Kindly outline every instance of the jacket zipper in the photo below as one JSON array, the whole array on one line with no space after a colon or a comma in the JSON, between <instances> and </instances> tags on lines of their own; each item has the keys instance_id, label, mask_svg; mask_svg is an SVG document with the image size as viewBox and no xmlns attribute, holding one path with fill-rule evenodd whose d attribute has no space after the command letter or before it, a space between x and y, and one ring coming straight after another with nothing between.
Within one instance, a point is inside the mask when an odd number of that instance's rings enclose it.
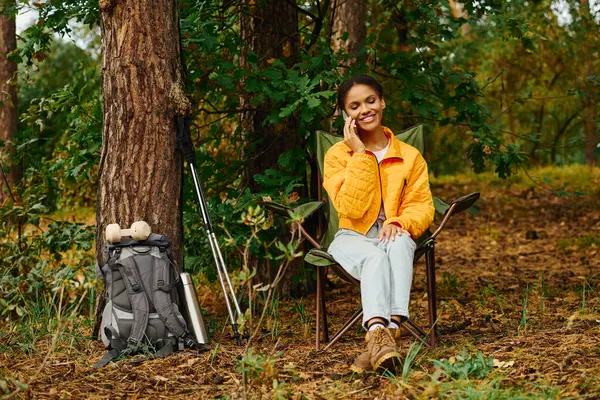
<instances>
[{"instance_id":1,"label":"jacket zipper","mask_svg":"<svg viewBox=\"0 0 600 400\"><path fill-rule=\"evenodd\" d=\"M374 157L377 164L377 173L380 185L380 199L381 197L380 204L380 209L383 204L382 182L381 179L379 163L376 158L375 154L368 150L368 154L372 155ZM369 225L369 229L376 223L379 216L379 211L378 211L374 222Z\"/></svg>"},{"instance_id":2,"label":"jacket zipper","mask_svg":"<svg viewBox=\"0 0 600 400\"><path fill-rule=\"evenodd\" d=\"M385 212L385 211L383 199L383 192L381 176L380 164L378 161L377 165L379 182L380 184L380 195L381 199L380 204L380 211L383 206L384 209L384 214ZM378 210L377 215L375 221L371 226L375 223L377 223L377 221L379 217L379 212Z\"/></svg>"},{"instance_id":3,"label":"jacket zipper","mask_svg":"<svg viewBox=\"0 0 600 400\"><path fill-rule=\"evenodd\" d=\"M404 192L407 186L407 180L408 179L404 178L404 184L400 194L400 202L401 200L400 204L402 204L403 200L403 198Z\"/></svg>"},{"instance_id":4,"label":"jacket zipper","mask_svg":"<svg viewBox=\"0 0 600 400\"><path fill-rule=\"evenodd\" d=\"M383 196L383 192L381 176L380 163L378 162L377 161L378 180L379 178L380 188L380 195L381 199L380 204L380 210L383 206L384 208ZM404 183L400 195L401 204L402 204L404 192L407 186L407 180L408 179L404 178ZM373 226L376 222L379 217L379 213L378 211L375 221L369 226ZM375 157L374 153L368 152L371 154ZM384 161L383 159L382 162ZM385 212L385 207L384 210Z\"/></svg>"}]
</instances>

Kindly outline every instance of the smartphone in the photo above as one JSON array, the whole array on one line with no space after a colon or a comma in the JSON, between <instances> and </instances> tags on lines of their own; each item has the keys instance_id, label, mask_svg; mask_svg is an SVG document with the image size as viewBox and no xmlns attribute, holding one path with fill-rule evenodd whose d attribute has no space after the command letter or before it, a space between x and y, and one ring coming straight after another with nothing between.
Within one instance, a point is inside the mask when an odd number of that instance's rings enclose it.
<instances>
[{"instance_id":1,"label":"smartphone","mask_svg":"<svg viewBox=\"0 0 600 400\"><path fill-rule=\"evenodd\" d=\"M348 115L345 111L346 110L342 110L342 115L345 122L349 116Z\"/></svg>"}]
</instances>

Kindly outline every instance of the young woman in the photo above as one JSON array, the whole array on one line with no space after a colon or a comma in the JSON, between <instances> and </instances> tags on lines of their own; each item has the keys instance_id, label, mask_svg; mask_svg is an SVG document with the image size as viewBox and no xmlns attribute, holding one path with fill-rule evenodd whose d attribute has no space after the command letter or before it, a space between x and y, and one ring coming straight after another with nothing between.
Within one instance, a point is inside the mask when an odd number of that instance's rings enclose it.
<instances>
[{"instance_id":1,"label":"young woman","mask_svg":"<svg viewBox=\"0 0 600 400\"><path fill-rule=\"evenodd\" d=\"M325 157L324 186L339 215L339 229L328 251L344 269L361 282L361 300L364 313L363 324L367 332L366 336L367 348L354 362L352 369L360 373L366 370L392 369L400 356L395 342L402 319L408 317L409 296L412 280L413 259L416 246L414 240L427 230L434 218L434 207L429 186L427 164L417 149L396 139L392 131L381 124L385 105L382 86L370 76L356 76L344 82L338 90L338 107L347 113L344 129L344 140L331 147Z\"/></svg>"}]
</instances>

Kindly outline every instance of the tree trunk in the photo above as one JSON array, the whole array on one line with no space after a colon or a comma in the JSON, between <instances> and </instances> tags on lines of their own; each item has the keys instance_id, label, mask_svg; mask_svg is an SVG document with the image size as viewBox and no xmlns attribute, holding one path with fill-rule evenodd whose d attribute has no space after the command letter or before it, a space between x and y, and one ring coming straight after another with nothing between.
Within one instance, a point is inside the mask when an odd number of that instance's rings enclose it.
<instances>
[{"instance_id":1,"label":"tree trunk","mask_svg":"<svg viewBox=\"0 0 600 400\"><path fill-rule=\"evenodd\" d=\"M596 114L594 105L593 103L587 106L584 111L584 128L585 132L584 136L585 146L585 161L587 165L592 166L597 166L598 164L596 154L598 143L599 143L597 134L596 129L597 122L594 121L597 119L597 114Z\"/></svg>"},{"instance_id":2,"label":"tree trunk","mask_svg":"<svg viewBox=\"0 0 600 400\"><path fill-rule=\"evenodd\" d=\"M583 99L584 139L585 145L584 149L585 163L590 166L597 166L598 164L596 155L597 147L599 142L596 130L598 125L597 121L598 117L597 109L595 100L597 95L593 92L597 91L593 86L592 82L588 82L587 85L586 95ZM586 70L588 77L593 75L590 61L586 60L587 67Z\"/></svg>"},{"instance_id":3,"label":"tree trunk","mask_svg":"<svg viewBox=\"0 0 600 400\"><path fill-rule=\"evenodd\" d=\"M337 0L332 2L332 14L333 18L332 25L332 47L335 52L342 50L343 52L352 56L349 60L348 65L355 63L359 50L364 44L366 33L366 15L367 13L365 0ZM342 38L346 32L348 36L346 40Z\"/></svg>"},{"instance_id":4,"label":"tree trunk","mask_svg":"<svg viewBox=\"0 0 600 400\"><path fill-rule=\"evenodd\" d=\"M584 136L585 146L584 152L585 156L585 163L590 166L598 166L597 156L596 158L597 147L599 143L597 133L598 119L597 106L597 100L600 93L593 85L592 81L587 81L586 86L586 95L583 99ZM590 5L588 0L580 0L582 20L582 24L585 28L585 32L588 34L592 33L592 36L586 36L590 40L594 40L597 38L593 32L598 32L598 24L591 14ZM585 63L586 78L594 75L591 59L588 55L584 55Z\"/></svg>"},{"instance_id":5,"label":"tree trunk","mask_svg":"<svg viewBox=\"0 0 600 400\"><path fill-rule=\"evenodd\" d=\"M298 56L298 17L296 8L289 1L279 0L269 0L258 2L251 0L245 0L241 11L240 22L240 30L242 38L247 44L242 53L240 64L242 68L247 68L248 62L245 51L251 51L259 56L259 68L266 68L270 59L279 59L289 67L294 64ZM263 125L272 107L272 102L266 101L257 106L257 110L245 112L241 115L241 122L246 140L243 157L246 161L245 178L246 184L254 193L261 189L252 177L276 165L280 155L296 147L301 147L303 140L298 133L296 119L292 116L276 126L272 124ZM256 281L271 283L275 276L277 266L269 263L254 256L250 263L257 264ZM279 293L286 297L290 294L292 278L297 267L290 266L287 274L280 283ZM250 96L241 96L240 101L241 109L252 108ZM289 234L287 230L281 232L282 237Z\"/></svg>"},{"instance_id":6,"label":"tree trunk","mask_svg":"<svg viewBox=\"0 0 600 400\"><path fill-rule=\"evenodd\" d=\"M100 0L101 15L103 91L104 108L103 144L100 165L100 180L97 198L97 237L96 248L99 262L103 263L104 230L108 223L118 223L122 228L129 227L135 220L143 220L149 223L154 232L168 236L173 244L173 253L178 266L183 266L183 243L181 190L182 186L182 157L177 148L175 115L188 113L191 104L184 93L184 81L181 61L177 5L176 0Z\"/></svg>"},{"instance_id":7,"label":"tree trunk","mask_svg":"<svg viewBox=\"0 0 600 400\"><path fill-rule=\"evenodd\" d=\"M554 137L551 151L551 155L550 160L553 164L557 165L557 149L559 141L567 131L567 129L571 123L579 114L581 110L577 110L567 118L563 124L559 128L555 136Z\"/></svg>"},{"instance_id":8,"label":"tree trunk","mask_svg":"<svg viewBox=\"0 0 600 400\"><path fill-rule=\"evenodd\" d=\"M331 3L332 17L332 25L331 46L334 52L341 51L350 56L345 66L349 66L356 63L360 48L364 45L366 34L366 15L367 13L365 0L335 0ZM330 124L330 132L337 133L333 123L334 120L341 115L341 110L336 109ZM348 37L345 41L342 37L347 33Z\"/></svg>"},{"instance_id":9,"label":"tree trunk","mask_svg":"<svg viewBox=\"0 0 600 400\"><path fill-rule=\"evenodd\" d=\"M538 127L537 132L539 135L539 139L542 140L543 128L544 119L545 113L545 104L543 100L539 110L538 117L536 122ZM530 160L534 161L535 163L539 164L538 156L537 156L536 152L539 148L540 142L536 140L532 145L529 156Z\"/></svg>"},{"instance_id":10,"label":"tree trunk","mask_svg":"<svg viewBox=\"0 0 600 400\"><path fill-rule=\"evenodd\" d=\"M281 0L266 0L255 5L253 0L245 0L241 17L241 35L247 44L246 48L260 57L259 66L264 69L272 58L279 59L289 67L293 65L298 56L298 21L297 11L289 2ZM277 127L271 124L263 125L272 106L271 102L265 102L256 107L259 110L242 113L241 122L247 140L245 154L246 164L245 179L251 190L256 191L258 187L253 179L254 175L264 172L268 168L276 165L279 155L295 147L301 146L302 142L300 137L297 133L297 121L292 117L288 118L284 123ZM240 101L242 109L250 107L250 97L242 97ZM244 50L240 63L242 67L247 67L247 58Z\"/></svg>"},{"instance_id":11,"label":"tree trunk","mask_svg":"<svg viewBox=\"0 0 600 400\"><path fill-rule=\"evenodd\" d=\"M15 18L7 15L0 15L0 141L7 142L13 140L17 127L18 110L17 105L16 73L17 69L17 64L7 59L7 55L11 52L16 49L16 31ZM11 198L10 192L19 179L19 175L18 168L12 167L8 173L0 171L0 205L4 204L7 198ZM0 147L0 168L11 166L13 162L12 157L13 146L9 145L5 142L5 147Z\"/></svg>"}]
</instances>

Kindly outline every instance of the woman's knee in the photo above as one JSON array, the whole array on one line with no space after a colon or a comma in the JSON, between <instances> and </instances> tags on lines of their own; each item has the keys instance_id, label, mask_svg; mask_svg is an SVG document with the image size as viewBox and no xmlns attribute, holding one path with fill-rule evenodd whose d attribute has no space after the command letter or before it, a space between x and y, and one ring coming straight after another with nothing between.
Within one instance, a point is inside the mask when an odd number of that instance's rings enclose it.
<instances>
[{"instance_id":1,"label":"woman's knee","mask_svg":"<svg viewBox=\"0 0 600 400\"><path fill-rule=\"evenodd\" d=\"M407 234L403 234L397 237L396 237L394 241L389 241L387 248L388 253L401 251L402 252L413 252L416 248L416 244Z\"/></svg>"},{"instance_id":2,"label":"woman's knee","mask_svg":"<svg viewBox=\"0 0 600 400\"><path fill-rule=\"evenodd\" d=\"M390 269L390 261L387 253L379 249L375 249L378 251L370 251L367 257L365 257L365 261L363 271L368 273L381 272L385 272L387 273Z\"/></svg>"}]
</instances>

